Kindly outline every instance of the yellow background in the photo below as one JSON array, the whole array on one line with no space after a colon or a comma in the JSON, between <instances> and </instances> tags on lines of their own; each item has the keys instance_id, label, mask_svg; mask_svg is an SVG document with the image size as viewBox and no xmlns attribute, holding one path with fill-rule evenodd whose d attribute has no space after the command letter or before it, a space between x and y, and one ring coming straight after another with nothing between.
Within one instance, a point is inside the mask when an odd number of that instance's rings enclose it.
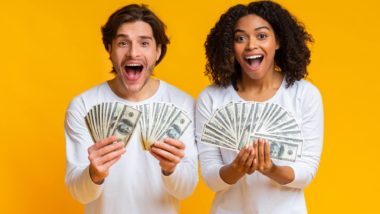
<instances>
[{"instance_id":1,"label":"yellow background","mask_svg":"<svg viewBox=\"0 0 380 214\"><path fill-rule=\"evenodd\" d=\"M111 66L101 41L100 27L112 12L131 1L57 0L23 0L17 1L3 0L0 4L0 63L1 79L0 90L1 96L0 119L1 144L0 163L0 213L83 213L83 206L72 199L64 185L65 161L65 146L63 132L64 112L71 99L83 91L112 77L108 72ZM380 3L376 0L347 1L339 0L315 0L311 1L281 0L280 2L303 22L316 41L312 48L312 59L309 80L319 88L323 96L325 111L325 142L320 167L315 179L305 191L309 213L374 213L378 208L380 187L379 158L380 154L379 77ZM146 0L136 2L148 4L167 25L171 41L166 58L155 70L156 76L186 91L194 97L210 82L203 74L205 61L203 44L206 36L220 16L230 6L248 1L225 0L193 1ZM181 213L208 213L213 194L201 181L193 195L181 203Z\"/></svg>"}]
</instances>

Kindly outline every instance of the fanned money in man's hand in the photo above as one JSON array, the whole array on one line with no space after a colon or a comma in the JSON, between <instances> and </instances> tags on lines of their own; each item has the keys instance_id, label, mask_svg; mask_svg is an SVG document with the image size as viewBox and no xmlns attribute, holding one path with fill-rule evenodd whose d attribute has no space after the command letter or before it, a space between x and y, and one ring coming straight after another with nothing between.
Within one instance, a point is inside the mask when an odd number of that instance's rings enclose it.
<instances>
[{"instance_id":1,"label":"fanned money in man's hand","mask_svg":"<svg viewBox=\"0 0 380 214\"><path fill-rule=\"evenodd\" d=\"M223 148L238 151L246 146L252 144L257 138L268 139L270 146L270 152L271 158L289 161L295 161L297 157L301 157L303 138L300 127L294 117L287 111L279 105L272 103L246 102L231 102L226 105L216 110L210 119L206 123L203 128L201 139L201 143L209 144Z\"/></svg>"},{"instance_id":2,"label":"fanned money in man's hand","mask_svg":"<svg viewBox=\"0 0 380 214\"><path fill-rule=\"evenodd\" d=\"M167 137L175 139L179 139L188 127L191 122L191 120L184 111L172 104L155 102L137 106L137 109L142 113L141 117L139 121L140 133L142 142L141 142L144 149L147 150L157 141L162 140Z\"/></svg>"},{"instance_id":3,"label":"fanned money in man's hand","mask_svg":"<svg viewBox=\"0 0 380 214\"><path fill-rule=\"evenodd\" d=\"M141 112L134 108L130 106L117 102L109 102L107 103L101 103L94 106L88 112L85 117L85 121L94 142L98 142L98 141L111 136L116 136L118 141L123 141L126 146L137 124L141 114Z\"/></svg>"}]
</instances>

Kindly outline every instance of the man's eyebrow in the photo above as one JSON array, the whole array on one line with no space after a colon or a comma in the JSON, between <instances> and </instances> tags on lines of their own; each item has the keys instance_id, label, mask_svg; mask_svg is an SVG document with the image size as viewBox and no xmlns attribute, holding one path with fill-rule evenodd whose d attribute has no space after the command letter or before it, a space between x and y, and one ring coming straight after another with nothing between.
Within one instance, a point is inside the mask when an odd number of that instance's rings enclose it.
<instances>
[{"instance_id":1,"label":"man's eyebrow","mask_svg":"<svg viewBox=\"0 0 380 214\"><path fill-rule=\"evenodd\" d=\"M120 38L131 38L126 34L117 34L115 37L115 39ZM146 39L153 40L153 37L151 36L147 36L143 35L138 37L141 39Z\"/></svg>"},{"instance_id":2,"label":"man's eyebrow","mask_svg":"<svg viewBox=\"0 0 380 214\"><path fill-rule=\"evenodd\" d=\"M115 39L120 38L129 38L129 36L125 34L117 34L115 37Z\"/></svg>"},{"instance_id":3,"label":"man's eyebrow","mask_svg":"<svg viewBox=\"0 0 380 214\"><path fill-rule=\"evenodd\" d=\"M139 36L139 38L144 39L154 40L153 39L153 37L151 36Z\"/></svg>"}]
</instances>

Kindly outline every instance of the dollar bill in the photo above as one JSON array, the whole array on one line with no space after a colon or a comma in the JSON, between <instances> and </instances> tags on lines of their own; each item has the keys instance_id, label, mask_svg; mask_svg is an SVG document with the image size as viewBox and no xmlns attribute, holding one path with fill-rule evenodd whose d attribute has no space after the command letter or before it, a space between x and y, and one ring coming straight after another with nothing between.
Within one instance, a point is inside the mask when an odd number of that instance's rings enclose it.
<instances>
[{"instance_id":1,"label":"dollar bill","mask_svg":"<svg viewBox=\"0 0 380 214\"><path fill-rule=\"evenodd\" d=\"M132 134L135 127L138 122L141 112L133 108L128 106L124 106L123 114L121 116L117 122L114 131L112 135L116 136L117 140L120 141L124 142L126 147L130 137Z\"/></svg>"},{"instance_id":2,"label":"dollar bill","mask_svg":"<svg viewBox=\"0 0 380 214\"><path fill-rule=\"evenodd\" d=\"M174 139L179 139L185 131L190 124L191 124L191 120L190 119L184 112L180 112L176 118L165 131L165 132L160 134L158 138L160 140L162 140L167 137Z\"/></svg>"},{"instance_id":3,"label":"dollar bill","mask_svg":"<svg viewBox=\"0 0 380 214\"><path fill-rule=\"evenodd\" d=\"M289 161L295 161L297 157L301 157L302 153L303 139L302 132L298 123L292 115L282 107L277 104L267 102L263 103L257 102L230 102L216 110L211 116L208 121L204 124L201 138L201 142L223 148L233 150L239 150L247 145L251 145L255 141L260 138L267 139L272 147L271 157L277 159ZM277 147L281 148L279 152L275 152Z\"/></svg>"},{"instance_id":4,"label":"dollar bill","mask_svg":"<svg viewBox=\"0 0 380 214\"><path fill-rule=\"evenodd\" d=\"M110 102L108 103L100 103L92 107L85 116L85 122L93 141L97 142L103 139L112 135L116 135L118 140L122 141L126 144L128 142L129 138L133 132L141 114L138 110L124 104L116 102L112 103Z\"/></svg>"},{"instance_id":5,"label":"dollar bill","mask_svg":"<svg viewBox=\"0 0 380 214\"><path fill-rule=\"evenodd\" d=\"M169 137L175 139L179 139L191 123L191 119L186 115L186 112L177 107L170 103L163 103L155 102L153 103L145 104L137 108L141 110L143 115L141 117L143 121L139 122L139 126L141 142L143 149L147 150L157 141L163 140L164 138Z\"/></svg>"}]
</instances>

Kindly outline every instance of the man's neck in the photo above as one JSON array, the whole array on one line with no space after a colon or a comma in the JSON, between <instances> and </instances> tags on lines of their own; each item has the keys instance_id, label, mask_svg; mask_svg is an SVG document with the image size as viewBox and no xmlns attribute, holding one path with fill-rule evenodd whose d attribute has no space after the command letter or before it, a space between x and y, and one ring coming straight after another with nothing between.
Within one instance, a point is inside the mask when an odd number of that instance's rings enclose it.
<instances>
[{"instance_id":1,"label":"man's neck","mask_svg":"<svg viewBox=\"0 0 380 214\"><path fill-rule=\"evenodd\" d=\"M129 91L127 90L123 87L121 82L117 82L121 80L118 80L116 76L114 79L108 81L108 83L112 91L119 97L132 102L139 102L147 99L151 97L156 93L159 88L160 84L160 80L153 78L149 78L142 88L138 91Z\"/></svg>"}]
</instances>

